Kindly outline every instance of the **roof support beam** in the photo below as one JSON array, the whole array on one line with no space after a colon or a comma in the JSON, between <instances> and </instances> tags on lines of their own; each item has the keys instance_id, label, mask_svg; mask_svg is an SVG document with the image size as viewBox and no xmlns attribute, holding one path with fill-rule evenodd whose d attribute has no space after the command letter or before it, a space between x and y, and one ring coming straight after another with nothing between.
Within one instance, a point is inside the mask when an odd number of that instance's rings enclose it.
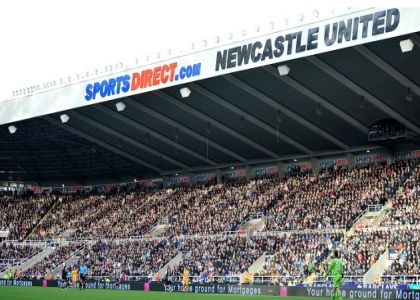
<instances>
[{"instance_id":1,"label":"roof support beam","mask_svg":"<svg viewBox=\"0 0 420 300\"><path fill-rule=\"evenodd\" d=\"M204 143L207 143L212 147L221 152L237 160L242 162L246 162L246 159L238 154L211 140L192 130L176 121L169 118L157 111L152 109L137 101L129 97L125 99L125 103L130 105L141 111L146 113L174 127L176 127L198 140Z\"/></svg>"},{"instance_id":2,"label":"roof support beam","mask_svg":"<svg viewBox=\"0 0 420 300\"><path fill-rule=\"evenodd\" d=\"M278 131L269 125L263 122L257 118L247 112L236 106L232 104L226 100L218 96L206 89L194 83L189 84L190 87L207 98L229 110L232 112L245 117L247 120L263 130L277 137L277 136L284 141L296 148L307 154L311 154L312 150L308 148L294 139Z\"/></svg>"},{"instance_id":3,"label":"roof support beam","mask_svg":"<svg viewBox=\"0 0 420 300\"><path fill-rule=\"evenodd\" d=\"M274 66L267 66L262 68L264 70L285 83L308 98L316 103L319 103L328 110L354 127L360 131L366 134L368 133L368 127L348 114L346 112L332 104L327 100L315 93L311 90L305 86L289 76L280 76L280 75Z\"/></svg>"},{"instance_id":4,"label":"roof support beam","mask_svg":"<svg viewBox=\"0 0 420 300\"><path fill-rule=\"evenodd\" d=\"M83 138L88 140L102 147L119 155L123 157L144 167L146 167L154 171L159 174L162 173L163 170L158 167L147 162L133 155L128 153L121 150L116 147L106 143L88 134L70 126L62 124L60 121L56 120L49 116L43 116L42 118L50 123L68 131Z\"/></svg>"},{"instance_id":5,"label":"roof support beam","mask_svg":"<svg viewBox=\"0 0 420 300\"><path fill-rule=\"evenodd\" d=\"M273 158L279 157L278 155L272 151L243 135L234 130L220 122L210 117L198 110L190 106L189 106L182 102L163 92L159 91L155 91L154 93L164 100L185 111L207 122L211 122L211 124L220 130L225 132L237 139L251 146L255 149Z\"/></svg>"},{"instance_id":6,"label":"roof support beam","mask_svg":"<svg viewBox=\"0 0 420 300\"><path fill-rule=\"evenodd\" d=\"M314 132L320 136L334 144L343 149L349 149L349 146L344 143L324 130L296 113L263 93L241 80L231 75L222 76L236 86L242 89L259 100L273 108L280 111L289 117L310 130Z\"/></svg>"},{"instance_id":7,"label":"roof support beam","mask_svg":"<svg viewBox=\"0 0 420 300\"><path fill-rule=\"evenodd\" d=\"M105 114L118 120L138 130L143 131L149 133L154 137L159 140L165 143L175 147L189 155L198 159L208 164L212 165L216 165L217 163L188 148L181 144L177 143L156 131L145 126L125 116L120 113L117 113L109 108L101 105L94 105L93 108L98 110Z\"/></svg>"},{"instance_id":8,"label":"roof support beam","mask_svg":"<svg viewBox=\"0 0 420 300\"><path fill-rule=\"evenodd\" d=\"M313 154L294 154L282 156L276 159L271 159L267 158L263 159L252 159L244 163L219 164L216 168L219 169L224 169L234 167L242 167L246 166L255 165L269 164L279 162L290 162L295 159L302 161L318 157L330 155L344 155L350 153L364 152L367 150L371 150L385 149L381 146L363 145L361 146L351 147L345 150L330 150L314 151ZM195 167L188 170L191 172L203 172L209 170L214 170L214 167L208 166L210 167ZM173 174L173 172L165 171L160 175L169 175Z\"/></svg>"},{"instance_id":9,"label":"roof support beam","mask_svg":"<svg viewBox=\"0 0 420 300\"><path fill-rule=\"evenodd\" d=\"M410 37L415 45L419 48L420 48L420 37L415 33L414 33L410 35Z\"/></svg>"},{"instance_id":10,"label":"roof support beam","mask_svg":"<svg viewBox=\"0 0 420 300\"><path fill-rule=\"evenodd\" d=\"M140 149L167 161L179 167L184 169L188 169L190 167L170 157L165 154L160 152L129 137L97 121L87 117L86 116L75 111L71 111L69 114L96 128L106 132L117 137L126 142Z\"/></svg>"},{"instance_id":11,"label":"roof support beam","mask_svg":"<svg viewBox=\"0 0 420 300\"><path fill-rule=\"evenodd\" d=\"M407 119L402 115L393 109L373 95L364 89L359 86L351 80L315 56L311 56L306 59L313 64L330 76L335 79L348 88L357 94L362 96L373 105L402 124L408 128L409 128L418 134L420 134L420 128Z\"/></svg>"},{"instance_id":12,"label":"roof support beam","mask_svg":"<svg viewBox=\"0 0 420 300\"><path fill-rule=\"evenodd\" d=\"M366 47L362 45L353 48L360 54L378 67L384 71L405 87L410 88L412 92L418 96L420 96L420 87L393 67L388 63Z\"/></svg>"}]
</instances>

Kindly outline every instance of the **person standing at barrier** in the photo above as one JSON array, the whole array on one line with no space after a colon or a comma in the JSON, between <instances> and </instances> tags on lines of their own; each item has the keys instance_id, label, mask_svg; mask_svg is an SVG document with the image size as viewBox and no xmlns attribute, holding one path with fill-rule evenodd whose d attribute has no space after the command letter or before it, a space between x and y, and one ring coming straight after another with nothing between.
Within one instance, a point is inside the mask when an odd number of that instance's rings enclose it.
<instances>
[{"instance_id":1,"label":"person standing at barrier","mask_svg":"<svg viewBox=\"0 0 420 300\"><path fill-rule=\"evenodd\" d=\"M183 275L182 283L183 287L183 292L188 292L189 284L189 270L187 266L185 268L184 266Z\"/></svg>"},{"instance_id":2,"label":"person standing at barrier","mask_svg":"<svg viewBox=\"0 0 420 300\"><path fill-rule=\"evenodd\" d=\"M333 285L332 300L338 299L341 300L343 299L340 288L342 283L342 279L344 271L344 268L342 259L340 258L340 254L338 250L334 250L334 257L327 271L327 276L331 274L333 278Z\"/></svg>"},{"instance_id":3,"label":"person standing at barrier","mask_svg":"<svg viewBox=\"0 0 420 300\"><path fill-rule=\"evenodd\" d=\"M79 269L80 277L80 289L85 289L86 287L86 277L88 270L88 269L84 262L83 261L80 265Z\"/></svg>"},{"instance_id":4,"label":"person standing at barrier","mask_svg":"<svg viewBox=\"0 0 420 300\"><path fill-rule=\"evenodd\" d=\"M77 268L75 267L74 266L71 273L72 277L72 281L73 287L76 287L77 286L78 272Z\"/></svg>"},{"instance_id":5,"label":"person standing at barrier","mask_svg":"<svg viewBox=\"0 0 420 300\"><path fill-rule=\"evenodd\" d=\"M65 289L67 288L67 280L66 282L67 275L67 270L65 264L64 265L62 271L61 278L62 288Z\"/></svg>"}]
</instances>

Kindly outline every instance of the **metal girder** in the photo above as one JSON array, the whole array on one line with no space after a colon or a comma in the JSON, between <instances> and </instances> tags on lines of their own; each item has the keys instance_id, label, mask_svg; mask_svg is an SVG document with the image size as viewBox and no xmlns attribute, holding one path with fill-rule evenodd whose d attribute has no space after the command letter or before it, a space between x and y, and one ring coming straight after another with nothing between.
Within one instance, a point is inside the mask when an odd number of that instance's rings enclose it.
<instances>
[{"instance_id":1,"label":"metal girder","mask_svg":"<svg viewBox=\"0 0 420 300\"><path fill-rule=\"evenodd\" d=\"M236 106L232 104L226 100L218 96L206 89L194 83L188 85L194 90L201 94L207 98L229 110L232 112L245 117L248 121L272 135L277 136L284 141L307 154L311 154L313 151L305 146L294 139L278 131L269 125L263 122L257 118L247 112Z\"/></svg>"},{"instance_id":2,"label":"metal girder","mask_svg":"<svg viewBox=\"0 0 420 300\"><path fill-rule=\"evenodd\" d=\"M85 122L90 125L108 133L115 136L128 143L132 145L149 153L167 161L179 167L184 169L188 169L188 166L172 158L163 153L152 148L137 141L101 123L75 111L72 111L68 113Z\"/></svg>"},{"instance_id":3,"label":"metal girder","mask_svg":"<svg viewBox=\"0 0 420 300\"><path fill-rule=\"evenodd\" d=\"M222 77L224 78L236 86L240 88L249 94L255 97L264 103L277 110L281 110L281 112L305 127L327 140L343 149L349 149L349 146L327 132L283 105L241 80L237 78L232 75L226 75Z\"/></svg>"},{"instance_id":4,"label":"metal girder","mask_svg":"<svg viewBox=\"0 0 420 300\"><path fill-rule=\"evenodd\" d=\"M415 83L411 80L405 76L396 69L365 46L361 45L353 48L364 57L388 74L405 87L410 88L412 92L418 96L420 96L420 87Z\"/></svg>"},{"instance_id":5,"label":"metal girder","mask_svg":"<svg viewBox=\"0 0 420 300\"><path fill-rule=\"evenodd\" d=\"M159 91L153 92L158 96L166 101L187 112L207 122L211 122L212 125L221 130L225 132L239 140L268 155L274 158L278 157L278 155L272 151L254 141L243 135L234 130L220 122L210 117L196 109L183 103L169 95L163 92Z\"/></svg>"},{"instance_id":6,"label":"metal girder","mask_svg":"<svg viewBox=\"0 0 420 300\"><path fill-rule=\"evenodd\" d=\"M289 76L280 76L280 75L274 66L268 66L261 68L266 71L278 79L282 81L314 102L319 103L328 110L334 114L362 132L366 134L368 133L368 127L363 124L341 109L332 104L327 100L315 93L311 90L305 86Z\"/></svg>"},{"instance_id":7,"label":"metal girder","mask_svg":"<svg viewBox=\"0 0 420 300\"><path fill-rule=\"evenodd\" d=\"M246 162L242 163L229 163L231 164L224 163L217 165L215 169L224 169L234 167L240 167L253 165L272 164L279 162L289 162L294 159L298 159L299 160L319 157L324 156L341 155L351 153L365 152L367 150L374 150L385 149L381 146L363 145L361 146L357 146L344 150L329 150L315 151L311 154L297 154L285 155L280 157L276 159L252 159ZM190 169L190 172L203 172L207 170L214 170L215 168L210 166L205 168L201 167L195 167ZM173 174L173 172L165 171L160 175L169 175Z\"/></svg>"},{"instance_id":8,"label":"metal girder","mask_svg":"<svg viewBox=\"0 0 420 300\"><path fill-rule=\"evenodd\" d=\"M189 135L204 143L207 143L212 147L225 154L238 160L239 161L244 162L248 161L245 158L236 153L213 141L192 130L176 121L172 119L167 117L159 112L148 107L139 102L128 97L129 98L125 98L125 103L131 105L137 109L142 111L174 127L176 127L183 131Z\"/></svg>"},{"instance_id":9,"label":"metal girder","mask_svg":"<svg viewBox=\"0 0 420 300\"><path fill-rule=\"evenodd\" d=\"M177 143L156 131L145 126L125 116L120 113L117 113L111 109L101 105L91 106L105 114L114 118L132 127L145 132L150 133L157 139L165 143L175 147L189 155L198 159L199 160L211 165L216 165L217 163L188 148L181 144Z\"/></svg>"},{"instance_id":10,"label":"metal girder","mask_svg":"<svg viewBox=\"0 0 420 300\"><path fill-rule=\"evenodd\" d=\"M420 128L407 119L399 113L370 93L339 72L323 61L316 57L312 56L307 58L306 59L330 76L335 79L348 88L357 94L362 96L373 105L405 126L411 129L418 134L420 134Z\"/></svg>"},{"instance_id":11,"label":"metal girder","mask_svg":"<svg viewBox=\"0 0 420 300\"><path fill-rule=\"evenodd\" d=\"M42 118L50 123L68 131L83 138L88 140L104 148L117 154L138 164L148 168L160 174L163 170L158 167L143 160L133 155L123 151L114 146L108 144L88 134L70 126L62 124L60 121L56 120L51 117L47 116L43 116Z\"/></svg>"}]
</instances>

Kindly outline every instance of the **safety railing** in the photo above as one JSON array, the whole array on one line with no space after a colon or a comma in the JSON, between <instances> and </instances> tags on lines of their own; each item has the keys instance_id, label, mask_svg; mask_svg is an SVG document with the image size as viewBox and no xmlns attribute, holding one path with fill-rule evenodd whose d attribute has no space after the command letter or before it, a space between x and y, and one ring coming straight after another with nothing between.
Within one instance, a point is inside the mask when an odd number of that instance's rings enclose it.
<instances>
[{"instance_id":1,"label":"safety railing","mask_svg":"<svg viewBox=\"0 0 420 300\"><path fill-rule=\"evenodd\" d=\"M253 283L256 284L277 284L281 283L285 284L286 283L290 283L295 284L299 282L301 282L305 279L301 276L269 276L263 275L261 276L253 276Z\"/></svg>"},{"instance_id":2,"label":"safety railing","mask_svg":"<svg viewBox=\"0 0 420 300\"><path fill-rule=\"evenodd\" d=\"M378 212L382 210L383 205L382 204L379 204L375 205L369 205L367 211L370 212Z\"/></svg>"},{"instance_id":3,"label":"safety railing","mask_svg":"<svg viewBox=\"0 0 420 300\"><path fill-rule=\"evenodd\" d=\"M380 281L381 283L398 284L420 284L420 275L386 275L380 277Z\"/></svg>"},{"instance_id":4,"label":"safety railing","mask_svg":"<svg viewBox=\"0 0 420 300\"><path fill-rule=\"evenodd\" d=\"M0 265L5 265L8 267L16 266L20 265L24 263L36 255L43 251L46 246L43 248L41 248L27 257L26 257L22 259L4 259L0 260ZM0 272L1 274L1 270Z\"/></svg>"},{"instance_id":5,"label":"safety railing","mask_svg":"<svg viewBox=\"0 0 420 300\"><path fill-rule=\"evenodd\" d=\"M22 260L20 259L0 259L0 265L7 265L12 266L16 265L21 264Z\"/></svg>"},{"instance_id":6,"label":"safety railing","mask_svg":"<svg viewBox=\"0 0 420 300\"><path fill-rule=\"evenodd\" d=\"M343 277L343 282L346 283L351 283L349 282L364 284L364 276L356 275L346 275L344 276ZM313 278L313 283L320 284L322 284L331 283L333 279L332 276L317 276Z\"/></svg>"},{"instance_id":7,"label":"safety railing","mask_svg":"<svg viewBox=\"0 0 420 300\"><path fill-rule=\"evenodd\" d=\"M257 213L250 213L247 218L238 225L237 228L239 228L246 224L248 222L252 220L260 219L264 217L264 213L263 212L259 212Z\"/></svg>"},{"instance_id":8,"label":"safety railing","mask_svg":"<svg viewBox=\"0 0 420 300\"><path fill-rule=\"evenodd\" d=\"M99 237L79 238L62 238L43 240L29 240L21 242L16 240L9 240L3 241L23 245L44 246L58 244L76 244L101 241L110 242L108 241L119 242L142 240L156 240L173 239L178 240L207 238L229 236L238 236L245 237L249 232L247 231L226 231L214 234L196 234L192 235L166 236L153 237L145 236L131 236L127 238L106 238L98 236ZM337 226L326 228L286 230L276 231L257 231L252 234L255 236L273 236L297 234L331 233L339 233L347 231L344 225L342 226ZM408 224L402 225L392 225L368 226L355 230L378 230L387 229L393 231L407 229L420 230L420 224L412 225Z\"/></svg>"},{"instance_id":9,"label":"safety railing","mask_svg":"<svg viewBox=\"0 0 420 300\"><path fill-rule=\"evenodd\" d=\"M345 232L346 230L345 226L334 226L329 228L313 229L300 229L292 230L272 231L259 231L254 233L255 236L275 236L282 235L301 234L322 233L334 233Z\"/></svg>"},{"instance_id":10,"label":"safety railing","mask_svg":"<svg viewBox=\"0 0 420 300\"><path fill-rule=\"evenodd\" d=\"M1 243L4 243L16 245L20 245L39 246L46 246L50 244L53 240L49 239L47 240L26 240L22 241L16 240L5 240Z\"/></svg>"}]
</instances>

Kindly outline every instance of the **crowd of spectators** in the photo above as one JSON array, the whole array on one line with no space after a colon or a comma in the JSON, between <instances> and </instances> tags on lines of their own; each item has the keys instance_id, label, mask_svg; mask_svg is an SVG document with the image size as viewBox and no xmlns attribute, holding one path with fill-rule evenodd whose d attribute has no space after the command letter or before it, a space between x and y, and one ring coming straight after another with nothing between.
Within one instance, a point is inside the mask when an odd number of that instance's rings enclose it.
<instances>
[{"instance_id":1,"label":"crowd of spectators","mask_svg":"<svg viewBox=\"0 0 420 300\"><path fill-rule=\"evenodd\" d=\"M63 263L71 257L81 246L76 244L71 244L69 245L57 245L50 254L40 261L28 269L22 272L24 277L29 278L38 278L36 279L45 278L49 278L52 274L54 270L61 267Z\"/></svg>"},{"instance_id":2,"label":"crowd of spectators","mask_svg":"<svg viewBox=\"0 0 420 300\"><path fill-rule=\"evenodd\" d=\"M31 256L40 250L42 248L39 246L20 244L7 242L4 242L0 243L0 261L5 260L21 260L27 258Z\"/></svg>"},{"instance_id":3,"label":"crowd of spectators","mask_svg":"<svg viewBox=\"0 0 420 300\"><path fill-rule=\"evenodd\" d=\"M384 225L420 224L420 166L417 160L411 160L407 161L401 161L399 164L399 170L398 174L402 183L399 188L392 202L392 207L391 212L388 218L383 221Z\"/></svg>"},{"instance_id":4,"label":"crowd of spectators","mask_svg":"<svg viewBox=\"0 0 420 300\"><path fill-rule=\"evenodd\" d=\"M411 228L406 230L394 232L393 237L393 241L390 247L395 247L399 252L398 259L386 270L385 275L396 275L400 276L413 275L420 275L420 228L415 229Z\"/></svg>"},{"instance_id":5,"label":"crowd of spectators","mask_svg":"<svg viewBox=\"0 0 420 300\"><path fill-rule=\"evenodd\" d=\"M115 190L106 193L74 194L56 196L30 195L22 197L5 193L0 195L0 227L10 229L10 237L23 238L38 224L30 239L47 239L61 237L67 230L72 229L67 238L91 239L95 241L87 243L81 253L90 269L90 275L111 277L122 272L128 275L151 278L171 259L181 251L187 253L174 269L175 275L181 275L184 267L189 266L191 276L199 276L203 271L214 276L236 275L246 272L253 262L265 252L273 254L273 258L267 261L259 275L303 276L308 274L319 265L342 238L342 234L325 233L325 229L351 226L356 217L360 215L368 205L382 204L392 198L393 208L382 225L420 224L420 169L418 161L406 161L398 161L389 166L384 163L377 163L351 169L344 167L331 167L315 173L293 169L282 178L274 177L229 180L221 184L210 184L168 188ZM401 257L388 272L412 273L418 271L418 231L411 232L403 228L396 231L388 226L380 229L362 228L357 230L345 243L341 250L344 256L347 275L363 275L385 250L397 243L401 248ZM39 277L50 273L73 254L77 245L58 247L53 253L24 273L28 276ZM267 236L263 234L251 237L235 235L218 235L223 232L238 230L241 223L252 213L263 213L267 219L261 233L269 231L294 231ZM162 238L123 240L132 237L145 237L149 229L160 220L167 223L166 229L161 232ZM0 257L27 257L31 249L9 249L0 249ZM56 204L44 219L40 221L52 204ZM305 233L304 229L310 229L312 233Z\"/></svg>"},{"instance_id":6,"label":"crowd of spectators","mask_svg":"<svg viewBox=\"0 0 420 300\"><path fill-rule=\"evenodd\" d=\"M39 221L53 204L57 196L34 195L33 193L29 193L18 194L14 192L1 191L0 194L0 230L8 230L9 232L7 239L12 240L23 240L33 229Z\"/></svg>"},{"instance_id":7,"label":"crowd of spectators","mask_svg":"<svg viewBox=\"0 0 420 300\"><path fill-rule=\"evenodd\" d=\"M180 250L188 252L183 259L174 269L176 275L182 275L183 268L187 266L189 268L191 276L200 276L201 272L206 271L213 276L220 276L237 275L245 272L254 261L262 255L263 251L263 245L258 241L244 237L234 236L215 236L206 238L192 239L187 239L180 242Z\"/></svg>"},{"instance_id":8,"label":"crowd of spectators","mask_svg":"<svg viewBox=\"0 0 420 300\"><path fill-rule=\"evenodd\" d=\"M309 228L315 229L351 226L354 219L363 212L368 205L383 204L395 191L397 187L397 177L393 171L395 166L388 167L384 164L372 164L364 167L349 169L343 167L327 168L316 174L310 172L300 173L295 176L290 176L281 183L281 192L283 196L276 206L271 209L268 214L266 230L274 231L285 230L299 230Z\"/></svg>"},{"instance_id":9,"label":"crowd of spectators","mask_svg":"<svg viewBox=\"0 0 420 300\"><path fill-rule=\"evenodd\" d=\"M170 217L170 222L171 226L162 234L175 236L180 235L211 234L215 234L226 231L236 231L238 227L250 214L255 213L264 212L275 203L277 202L279 197L278 190L278 184L280 180L276 177L266 178L251 180L242 179L232 180L223 184L213 185L196 189L194 195L187 197L186 202L182 203L177 208Z\"/></svg>"},{"instance_id":10,"label":"crowd of spectators","mask_svg":"<svg viewBox=\"0 0 420 300\"><path fill-rule=\"evenodd\" d=\"M85 248L81 255L90 269L90 275L111 278L117 278L122 272L128 276L133 276L143 278L153 278L160 269L170 260L177 255L178 250L176 247L176 243L170 240L166 239L159 240L155 239L143 239L132 241L128 240L122 241L99 241Z\"/></svg>"},{"instance_id":11,"label":"crowd of spectators","mask_svg":"<svg viewBox=\"0 0 420 300\"><path fill-rule=\"evenodd\" d=\"M342 248L342 252L345 263L345 273L348 275L364 275L369 269L389 247L391 240L391 234L389 228L375 229L365 228L363 229L359 229L346 241L346 246Z\"/></svg>"},{"instance_id":12,"label":"crowd of spectators","mask_svg":"<svg viewBox=\"0 0 420 300\"><path fill-rule=\"evenodd\" d=\"M309 274L325 259L332 249L336 247L343 237L343 232L338 231L331 233L317 233L315 232L298 234L264 237L265 241L267 254L272 255L271 259L267 260L262 270L256 275L261 276L304 276Z\"/></svg>"}]
</instances>

